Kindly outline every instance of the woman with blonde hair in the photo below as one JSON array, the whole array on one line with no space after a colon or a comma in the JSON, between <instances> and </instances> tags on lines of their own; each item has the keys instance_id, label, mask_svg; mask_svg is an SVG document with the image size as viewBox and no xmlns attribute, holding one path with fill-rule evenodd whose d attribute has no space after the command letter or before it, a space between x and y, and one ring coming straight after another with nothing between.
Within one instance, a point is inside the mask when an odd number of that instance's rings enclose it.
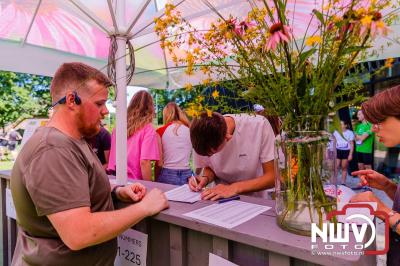
<instances>
[{"instance_id":1,"label":"woman with blonde hair","mask_svg":"<svg viewBox=\"0 0 400 266\"><path fill-rule=\"evenodd\" d=\"M159 182L177 185L182 185L187 183L192 174L192 170L190 169L189 162L192 149L189 127L190 126L189 121L185 114L176 103L171 102L167 104L163 110L163 116L164 126L158 129L157 132L161 139L161 146L163 162L163 166L157 180Z\"/></svg>"},{"instance_id":2,"label":"woman with blonde hair","mask_svg":"<svg viewBox=\"0 0 400 266\"><path fill-rule=\"evenodd\" d=\"M127 134L128 138L127 145L127 166L128 178L133 179L138 179L151 180L152 172L151 161L160 161L160 156L158 142L158 138L152 123L155 114L152 96L146 91L139 91L134 95L129 104L127 112ZM108 170L115 171L116 165L116 150L115 131L113 129Z\"/></svg>"}]
</instances>

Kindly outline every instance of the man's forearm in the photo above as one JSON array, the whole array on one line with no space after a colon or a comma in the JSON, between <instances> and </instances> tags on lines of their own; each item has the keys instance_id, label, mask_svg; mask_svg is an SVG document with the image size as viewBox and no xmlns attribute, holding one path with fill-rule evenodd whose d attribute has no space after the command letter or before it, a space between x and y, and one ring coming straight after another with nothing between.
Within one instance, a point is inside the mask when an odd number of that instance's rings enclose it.
<instances>
[{"instance_id":1,"label":"man's forearm","mask_svg":"<svg viewBox=\"0 0 400 266\"><path fill-rule=\"evenodd\" d=\"M266 173L268 174L256 178L244 181L241 181L231 184L231 186L234 186L237 194L247 193L252 192L258 191L274 187L274 177L272 172L272 176L271 177L271 173Z\"/></svg>"},{"instance_id":2,"label":"man's forearm","mask_svg":"<svg viewBox=\"0 0 400 266\"><path fill-rule=\"evenodd\" d=\"M385 192L388 196L390 198L393 200L394 200L395 194L397 190L397 185L389 180L387 180L387 183L384 190Z\"/></svg>"},{"instance_id":3,"label":"man's forearm","mask_svg":"<svg viewBox=\"0 0 400 266\"><path fill-rule=\"evenodd\" d=\"M143 219L147 216L147 210L143 207L141 203L136 203L138 204L131 205L123 209L105 212L86 212L80 216L79 221L74 222L72 219L64 228L56 228L57 231L61 230L65 232L60 234L64 243L72 250L78 250L104 242L114 238ZM68 219L67 215L64 219Z\"/></svg>"},{"instance_id":4,"label":"man's forearm","mask_svg":"<svg viewBox=\"0 0 400 266\"><path fill-rule=\"evenodd\" d=\"M275 178L274 167L274 160L270 161L262 164L263 170L263 175L250 180L240 181L233 184L232 185L235 189L237 194L246 193L251 192L258 191L274 187Z\"/></svg>"}]
</instances>

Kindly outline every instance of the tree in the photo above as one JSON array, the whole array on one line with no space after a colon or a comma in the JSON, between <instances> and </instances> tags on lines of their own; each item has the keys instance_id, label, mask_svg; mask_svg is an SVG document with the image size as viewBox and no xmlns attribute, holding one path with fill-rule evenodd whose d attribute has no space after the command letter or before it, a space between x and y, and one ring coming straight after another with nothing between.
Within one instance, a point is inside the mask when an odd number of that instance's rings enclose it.
<instances>
[{"instance_id":1,"label":"tree","mask_svg":"<svg viewBox=\"0 0 400 266\"><path fill-rule=\"evenodd\" d=\"M0 72L0 127L4 130L5 126L10 123L27 118L38 116L47 116L47 111L51 104L49 89L51 79L47 77L9 72Z\"/></svg>"},{"instance_id":2,"label":"tree","mask_svg":"<svg viewBox=\"0 0 400 266\"><path fill-rule=\"evenodd\" d=\"M154 103L156 107L156 115L158 124L163 124L162 112L167 103L172 102L176 102L180 107L184 111L187 107L189 102L195 98L199 93L199 92L193 89L193 90L180 89L172 90L153 89L149 89L149 91L152 96L154 100Z\"/></svg>"}]
</instances>

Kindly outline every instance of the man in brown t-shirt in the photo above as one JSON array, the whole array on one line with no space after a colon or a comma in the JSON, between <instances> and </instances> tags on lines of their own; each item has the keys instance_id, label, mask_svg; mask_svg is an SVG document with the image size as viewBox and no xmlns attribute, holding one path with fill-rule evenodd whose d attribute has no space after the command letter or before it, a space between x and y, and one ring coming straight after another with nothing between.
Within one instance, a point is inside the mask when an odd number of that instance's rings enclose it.
<instances>
[{"instance_id":1,"label":"man in brown t-shirt","mask_svg":"<svg viewBox=\"0 0 400 266\"><path fill-rule=\"evenodd\" d=\"M109 113L105 105L107 100L109 81L107 77L93 68L80 63L68 63L62 65L55 74L51 87L51 95L53 100L54 114L47 126L39 129L24 146L17 159L12 172L11 187L17 215L17 222L20 228L12 265L113 265L117 249L116 236L146 217L155 214L168 206L165 196L160 190L155 189L146 194L145 187L138 183L122 187L114 187L113 192L117 199L128 202L139 202L121 210L114 210L109 182L100 162L95 154L84 139L99 133L101 120Z\"/></svg>"}]
</instances>

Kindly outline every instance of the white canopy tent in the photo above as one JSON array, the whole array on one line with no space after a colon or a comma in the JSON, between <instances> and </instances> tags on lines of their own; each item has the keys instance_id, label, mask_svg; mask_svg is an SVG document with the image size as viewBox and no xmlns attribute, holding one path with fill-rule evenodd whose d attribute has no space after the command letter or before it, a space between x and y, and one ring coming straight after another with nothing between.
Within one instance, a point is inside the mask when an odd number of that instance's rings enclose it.
<instances>
[{"instance_id":1,"label":"white canopy tent","mask_svg":"<svg viewBox=\"0 0 400 266\"><path fill-rule=\"evenodd\" d=\"M168 89L182 88L188 82L193 84L201 82L201 75L187 76L181 68L175 68L170 56L161 49L156 35L153 30L155 17L163 16L163 10L159 9L165 5L166 0L26 0L0 0L0 70L4 70L51 76L60 65L65 62L78 61L91 65L102 71L106 71L110 43L109 36L116 36L118 46L114 56L116 64L117 106L117 183L126 183L127 178L126 169L127 165L126 146L127 141L126 128L126 75L126 58L127 52L126 43L129 39L135 50L135 73L130 85ZM175 0L171 2L176 5L186 19L198 29L207 29L211 21L218 17L207 7L206 0ZM242 17L246 15L253 0L209 0L221 14ZM319 1L312 0L294 1L288 0L288 6L292 5L296 13L293 24L300 30L307 22L313 8L320 5ZM399 46L395 44L384 51L384 57L399 57ZM399 28L397 24L393 29L391 39L396 39Z\"/></svg>"}]
</instances>

